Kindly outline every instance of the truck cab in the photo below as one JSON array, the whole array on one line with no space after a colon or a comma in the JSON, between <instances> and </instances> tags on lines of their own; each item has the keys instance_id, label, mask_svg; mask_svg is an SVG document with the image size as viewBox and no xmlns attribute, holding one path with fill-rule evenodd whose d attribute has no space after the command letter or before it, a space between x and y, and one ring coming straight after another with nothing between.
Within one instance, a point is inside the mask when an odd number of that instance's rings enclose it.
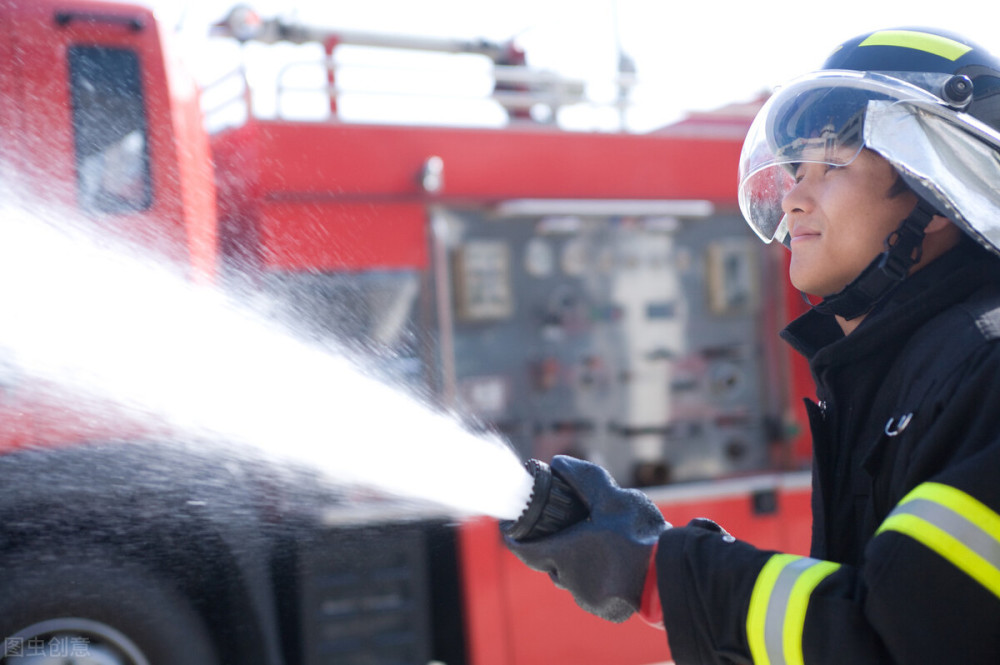
<instances>
[{"instance_id":1,"label":"truck cab","mask_svg":"<svg viewBox=\"0 0 1000 665\"><path fill-rule=\"evenodd\" d=\"M5 0L3 7L4 93L0 112L3 119L5 188L51 211L74 211L115 232L210 274L214 265L215 199L207 136L203 127L195 82L169 58L152 12L142 7L83 2L67 4Z\"/></svg>"}]
</instances>

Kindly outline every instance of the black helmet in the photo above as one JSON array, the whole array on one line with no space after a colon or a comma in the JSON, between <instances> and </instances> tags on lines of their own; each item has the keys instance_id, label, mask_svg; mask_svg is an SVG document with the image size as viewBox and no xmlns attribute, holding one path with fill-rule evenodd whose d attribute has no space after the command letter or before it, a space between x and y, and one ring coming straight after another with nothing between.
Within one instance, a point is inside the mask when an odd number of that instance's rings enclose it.
<instances>
[{"instance_id":1,"label":"black helmet","mask_svg":"<svg viewBox=\"0 0 1000 665\"><path fill-rule=\"evenodd\" d=\"M864 147L885 156L920 199L915 213L902 224L895 237L908 240L893 251L892 247L867 270L864 300L836 313L852 318L866 312L906 275L923 237L923 229L935 213L949 218L984 246L1000 255L1000 60L963 37L935 29L893 29L864 34L839 45L820 70L798 78L777 90L754 119L741 153L739 195L741 210L751 226L766 242L787 237L780 201L793 184L789 170L803 161L843 165L851 162Z\"/></svg>"},{"instance_id":2,"label":"black helmet","mask_svg":"<svg viewBox=\"0 0 1000 665\"><path fill-rule=\"evenodd\" d=\"M995 129L1000 129L1000 60L981 47L959 35L936 29L913 28L906 29L882 30L862 35L841 44L822 65L822 70L847 70L877 72L907 72L916 73L931 72L967 77L972 84L971 100L963 110ZM943 98L961 99L965 94L965 90L941 90ZM961 79L952 79L952 87L961 85Z\"/></svg>"}]
</instances>

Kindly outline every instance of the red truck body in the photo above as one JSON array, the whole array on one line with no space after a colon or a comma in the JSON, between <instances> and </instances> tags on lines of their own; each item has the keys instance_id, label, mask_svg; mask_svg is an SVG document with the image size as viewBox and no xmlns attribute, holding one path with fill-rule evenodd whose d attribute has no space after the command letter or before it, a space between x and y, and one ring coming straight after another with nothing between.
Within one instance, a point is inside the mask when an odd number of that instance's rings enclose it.
<instances>
[{"instance_id":1,"label":"red truck body","mask_svg":"<svg viewBox=\"0 0 1000 665\"><path fill-rule=\"evenodd\" d=\"M804 307L784 278L784 251L760 245L739 218L735 197L737 161L751 112L698 114L654 133L578 132L529 121L519 112L500 128L394 125L252 117L208 135L194 80L171 55L153 13L141 7L72 0L0 0L0 172L13 200L76 210L94 227L164 256L195 281L313 309L309 324L319 338L345 335L388 363L437 405L467 417L471 427L503 434L524 458L574 453L605 463L623 485L644 486L673 524L707 514L757 546L805 554L809 538L809 449L800 399L809 392L808 370L775 341L781 325ZM97 575L88 565L110 551L125 571L150 570L185 617L177 625L204 624L206 648L222 663L427 662L515 665L664 662L670 659L663 633L634 619L619 627L593 618L504 549L493 518L401 520L357 514L333 500L334 520L312 497L299 506L277 479L256 467L238 489L240 521L221 508L176 527L175 490L150 481L148 465L215 466L209 457L118 443L141 433L142 424L68 412L39 385L24 377L0 387L0 472L10 490L0 505L0 569L21 570L57 518L64 550L94 554L69 557L82 577ZM0 624L25 640L75 636L92 648L117 649L114 662L141 662L113 636L122 634L152 662L170 662L173 652L96 611L93 630L41 607L30 626ZM397 623L380 623L365 586L336 587L346 571L383 580L358 561L379 561L394 548L396 577ZM376 309L385 292L407 307L390 341L371 339L372 321L345 322L319 302ZM68 459L98 470L86 481L59 472ZM39 580L31 593L59 599L62 589ZM93 535L112 528L152 545L132 548L123 536ZM96 109L126 120L106 125L88 115ZM112 155L129 161L125 171L108 171ZM178 546L169 534L187 534L198 546ZM89 177L94 155L102 155L104 172ZM40 630L48 611L63 628ZM112 68L101 98L101 66ZM85 598L66 605L85 613ZM92 488L114 486L112 498Z\"/></svg>"}]
</instances>

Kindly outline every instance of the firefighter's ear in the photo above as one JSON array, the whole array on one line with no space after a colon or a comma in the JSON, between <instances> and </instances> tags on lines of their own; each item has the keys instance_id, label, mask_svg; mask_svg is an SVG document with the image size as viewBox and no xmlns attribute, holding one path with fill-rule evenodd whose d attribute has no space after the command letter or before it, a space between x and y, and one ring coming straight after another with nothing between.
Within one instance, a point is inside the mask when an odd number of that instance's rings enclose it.
<instances>
[{"instance_id":1,"label":"firefighter's ear","mask_svg":"<svg viewBox=\"0 0 1000 665\"><path fill-rule=\"evenodd\" d=\"M939 232L947 229L951 227L958 231L958 228L953 224L951 220L940 215L934 215L925 229L925 234L930 234Z\"/></svg>"},{"instance_id":2,"label":"firefighter's ear","mask_svg":"<svg viewBox=\"0 0 1000 665\"><path fill-rule=\"evenodd\" d=\"M921 264L925 264L959 244L963 235L963 231L946 217L935 215L925 229L925 235L922 245L922 257Z\"/></svg>"}]
</instances>

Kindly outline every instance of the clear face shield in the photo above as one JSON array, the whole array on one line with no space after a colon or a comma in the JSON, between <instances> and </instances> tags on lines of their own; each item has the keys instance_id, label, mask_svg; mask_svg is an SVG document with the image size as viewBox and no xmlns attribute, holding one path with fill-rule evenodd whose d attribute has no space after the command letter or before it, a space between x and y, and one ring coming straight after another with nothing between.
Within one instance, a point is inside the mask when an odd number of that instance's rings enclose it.
<instances>
[{"instance_id":1,"label":"clear face shield","mask_svg":"<svg viewBox=\"0 0 1000 665\"><path fill-rule=\"evenodd\" d=\"M1000 134L959 110L963 101L946 102L956 81L965 78L936 73L886 73L828 70L801 77L776 91L761 109L750 128L740 157L738 194L741 211L758 236L766 242L787 240L782 201L794 184L794 173L799 163L815 163L841 167L850 164L865 147L874 150L890 161L912 187L994 252L1000 241L1000 147Z\"/></svg>"}]
</instances>

